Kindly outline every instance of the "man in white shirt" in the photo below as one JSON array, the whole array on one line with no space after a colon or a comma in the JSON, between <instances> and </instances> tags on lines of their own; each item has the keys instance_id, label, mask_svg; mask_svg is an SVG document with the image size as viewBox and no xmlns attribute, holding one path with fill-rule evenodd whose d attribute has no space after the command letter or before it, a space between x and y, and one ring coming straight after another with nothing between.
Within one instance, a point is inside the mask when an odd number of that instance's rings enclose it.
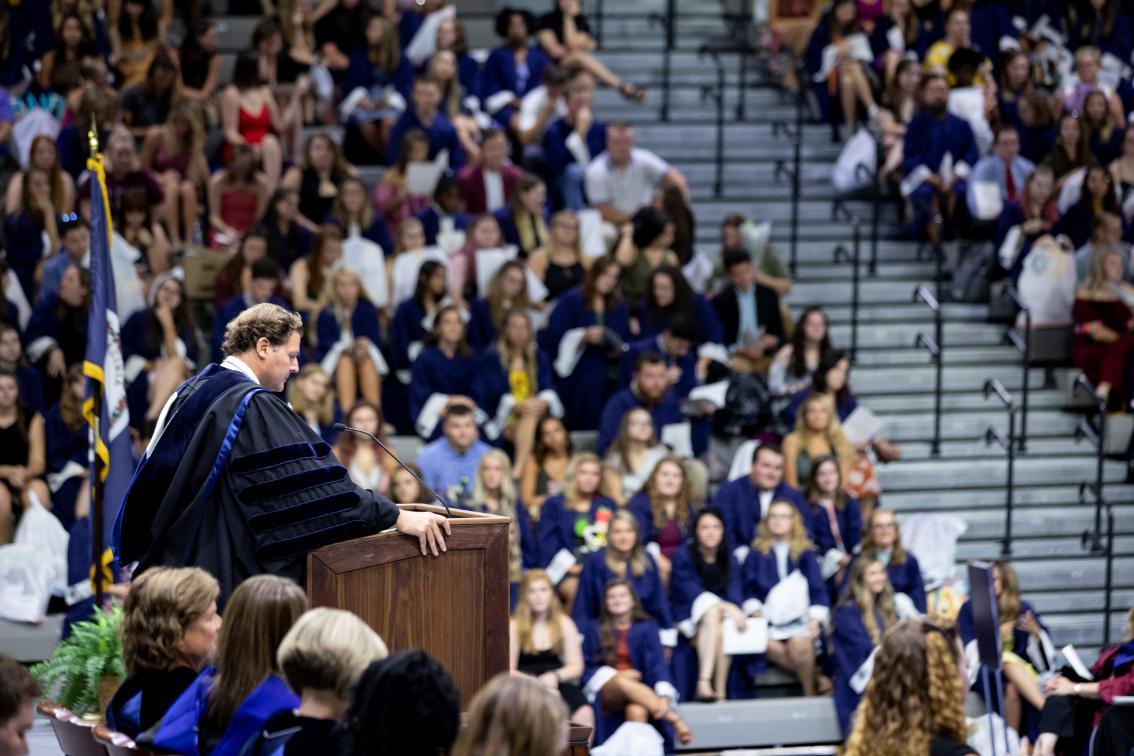
<instances>
[{"instance_id":1,"label":"man in white shirt","mask_svg":"<svg viewBox=\"0 0 1134 756\"><path fill-rule=\"evenodd\" d=\"M590 162L585 171L585 185L589 203L600 212L604 221L616 225L627 222L641 206L650 205L659 186L671 184L680 188L688 203L688 189L686 180L682 173L650 151L635 147L634 127L626 123L618 123L608 126L605 151Z\"/></svg>"}]
</instances>

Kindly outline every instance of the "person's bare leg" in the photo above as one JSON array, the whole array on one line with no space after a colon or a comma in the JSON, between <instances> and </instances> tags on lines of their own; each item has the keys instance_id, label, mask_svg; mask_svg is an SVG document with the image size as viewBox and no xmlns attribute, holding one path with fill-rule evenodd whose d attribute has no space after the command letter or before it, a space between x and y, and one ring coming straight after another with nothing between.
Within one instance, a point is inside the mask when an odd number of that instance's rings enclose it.
<instances>
[{"instance_id":1,"label":"person's bare leg","mask_svg":"<svg viewBox=\"0 0 1134 756\"><path fill-rule=\"evenodd\" d=\"M171 176L167 174L162 178L161 186L164 198L157 208L157 215L166 229L172 243L175 247L180 245L181 241L179 203L179 180L175 175Z\"/></svg>"},{"instance_id":2,"label":"person's bare leg","mask_svg":"<svg viewBox=\"0 0 1134 756\"><path fill-rule=\"evenodd\" d=\"M727 687L729 674L731 666L731 656L724 653L723 648L723 634L718 649L717 659L714 668L714 689L722 700L727 698Z\"/></svg>"},{"instance_id":3,"label":"person's bare leg","mask_svg":"<svg viewBox=\"0 0 1134 756\"><path fill-rule=\"evenodd\" d=\"M569 614L571 611L578 588L578 580L577 576L567 575L560 583L558 587L559 594L564 606L564 610Z\"/></svg>"},{"instance_id":4,"label":"person's bare leg","mask_svg":"<svg viewBox=\"0 0 1134 756\"><path fill-rule=\"evenodd\" d=\"M538 418L536 415L520 414L514 424L512 442L514 446L514 454L513 477L520 478L532 451Z\"/></svg>"},{"instance_id":5,"label":"person's bare leg","mask_svg":"<svg viewBox=\"0 0 1134 756\"><path fill-rule=\"evenodd\" d=\"M576 51L568 54L562 59L561 64L568 69L579 66L587 70L602 83L614 89L619 89L622 85L623 81L593 55L584 52Z\"/></svg>"},{"instance_id":6,"label":"person's bare leg","mask_svg":"<svg viewBox=\"0 0 1134 756\"><path fill-rule=\"evenodd\" d=\"M1012 684L1009 683L1004 685L1004 718L1007 725L1018 732L1022 715L1022 709L1021 700L1018 692ZM1006 681L1009 675L1005 674Z\"/></svg>"},{"instance_id":7,"label":"person's bare leg","mask_svg":"<svg viewBox=\"0 0 1134 756\"><path fill-rule=\"evenodd\" d=\"M348 353L344 352L339 358L334 373L337 397L344 412L353 407L357 399L358 389L355 362Z\"/></svg>"},{"instance_id":8,"label":"person's bare leg","mask_svg":"<svg viewBox=\"0 0 1134 756\"><path fill-rule=\"evenodd\" d=\"M588 737L588 745L593 742L594 730L596 721L594 708L589 705L584 705L570 715L570 721L576 724L591 728L591 732Z\"/></svg>"},{"instance_id":9,"label":"person's bare leg","mask_svg":"<svg viewBox=\"0 0 1134 756\"><path fill-rule=\"evenodd\" d=\"M875 109L877 105L865 74L861 66L856 64L850 68L856 97L868 111Z\"/></svg>"},{"instance_id":10,"label":"person's bare leg","mask_svg":"<svg viewBox=\"0 0 1134 756\"><path fill-rule=\"evenodd\" d=\"M815 655L811 639L807 637L796 637L788 640L788 649L793 661L794 668L802 686L804 695L809 697L816 695L815 676Z\"/></svg>"},{"instance_id":11,"label":"person's bare leg","mask_svg":"<svg viewBox=\"0 0 1134 756\"><path fill-rule=\"evenodd\" d=\"M838 67L839 91L839 98L843 115L843 120L849 133L853 133L856 126L857 102L853 70L849 63Z\"/></svg>"},{"instance_id":12,"label":"person's bare leg","mask_svg":"<svg viewBox=\"0 0 1134 756\"><path fill-rule=\"evenodd\" d=\"M274 192L278 185L282 171L283 153L281 144L275 135L269 134L264 136L259 146L263 170L268 180L269 192Z\"/></svg>"},{"instance_id":13,"label":"person's bare leg","mask_svg":"<svg viewBox=\"0 0 1134 756\"><path fill-rule=\"evenodd\" d=\"M377 407L381 408L381 398L380 377L372 361L368 358L357 362L358 390L362 397Z\"/></svg>"},{"instance_id":14,"label":"person's bare leg","mask_svg":"<svg viewBox=\"0 0 1134 756\"><path fill-rule=\"evenodd\" d=\"M80 485L78 493L76 497L74 517L77 520L90 514L90 485Z\"/></svg>"},{"instance_id":15,"label":"person's bare leg","mask_svg":"<svg viewBox=\"0 0 1134 756\"><path fill-rule=\"evenodd\" d=\"M791 657L785 641L768 639L767 648L765 654L768 661L777 666L789 671L795 671L794 661Z\"/></svg>"},{"instance_id":16,"label":"person's bare leg","mask_svg":"<svg viewBox=\"0 0 1134 756\"><path fill-rule=\"evenodd\" d=\"M152 384L150 388L151 399L145 416L145 420L156 420L168 399L185 380L188 376L188 371L183 360L177 357L163 359L152 377Z\"/></svg>"},{"instance_id":17,"label":"person's bare leg","mask_svg":"<svg viewBox=\"0 0 1134 756\"><path fill-rule=\"evenodd\" d=\"M695 639L698 656L698 675L696 693L698 698L714 700L720 697L719 690L714 689L712 683L715 663L718 659L720 644L721 622L721 605L718 604L707 611L701 618Z\"/></svg>"},{"instance_id":18,"label":"person's bare leg","mask_svg":"<svg viewBox=\"0 0 1134 756\"><path fill-rule=\"evenodd\" d=\"M25 505L25 509L30 506L33 499L33 496L44 509L49 510L52 508L52 504L49 490L45 482L41 479L32 479L27 483L22 492L22 496Z\"/></svg>"},{"instance_id":19,"label":"person's bare leg","mask_svg":"<svg viewBox=\"0 0 1134 756\"><path fill-rule=\"evenodd\" d=\"M199 203L197 189L193 182L186 179L180 183L180 197L181 217L184 233L184 242L192 241L194 228L199 222L200 205Z\"/></svg>"},{"instance_id":20,"label":"person's bare leg","mask_svg":"<svg viewBox=\"0 0 1134 756\"><path fill-rule=\"evenodd\" d=\"M1017 691L1022 699L1026 701L1034 708L1038 710L1042 709L1046 699L1037 682L1025 668L1018 664L1011 662L1006 662L1002 668L1005 677Z\"/></svg>"},{"instance_id":21,"label":"person's bare leg","mask_svg":"<svg viewBox=\"0 0 1134 756\"><path fill-rule=\"evenodd\" d=\"M0 545L4 545L10 543L12 539L14 520L14 516L12 504L12 497L10 492L6 485L0 484Z\"/></svg>"}]
</instances>

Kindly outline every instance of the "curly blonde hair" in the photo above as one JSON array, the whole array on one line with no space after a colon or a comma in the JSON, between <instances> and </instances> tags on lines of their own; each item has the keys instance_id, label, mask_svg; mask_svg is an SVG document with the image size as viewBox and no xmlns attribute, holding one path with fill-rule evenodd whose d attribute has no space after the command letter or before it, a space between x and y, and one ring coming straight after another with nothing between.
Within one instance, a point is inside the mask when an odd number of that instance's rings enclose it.
<instances>
[{"instance_id":1,"label":"curly blonde hair","mask_svg":"<svg viewBox=\"0 0 1134 756\"><path fill-rule=\"evenodd\" d=\"M156 567L145 571L134 579L124 601L121 634L125 667L128 675L133 676L146 671L161 671L173 669L183 663L180 642L189 626L212 608L219 595L219 584L207 571L194 567L175 568L167 567Z\"/></svg>"},{"instance_id":2,"label":"curly blonde hair","mask_svg":"<svg viewBox=\"0 0 1134 756\"><path fill-rule=\"evenodd\" d=\"M845 756L902 756L928 753L931 739L938 736L962 743L966 741L967 733L964 712L964 687L959 669L960 657L957 641L950 632L919 620L904 620L886 632L876 655L873 673L857 712L845 752Z\"/></svg>"},{"instance_id":3,"label":"curly blonde hair","mask_svg":"<svg viewBox=\"0 0 1134 756\"><path fill-rule=\"evenodd\" d=\"M787 500L779 499L771 503L765 516L760 522L757 529L757 535L753 542L753 549L765 555L771 551L774 539L767 525L767 518L775 507L783 507L790 510L792 519L792 528L789 538L791 560L798 561L803 552L814 549L814 545L809 539L801 516L795 504Z\"/></svg>"}]
</instances>

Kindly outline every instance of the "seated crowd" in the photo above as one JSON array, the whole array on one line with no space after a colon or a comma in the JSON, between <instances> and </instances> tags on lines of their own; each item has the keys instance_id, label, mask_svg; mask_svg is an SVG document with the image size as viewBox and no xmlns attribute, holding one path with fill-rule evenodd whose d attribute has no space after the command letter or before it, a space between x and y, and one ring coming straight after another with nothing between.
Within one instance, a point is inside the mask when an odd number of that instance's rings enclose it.
<instances>
[{"instance_id":1,"label":"seated crowd","mask_svg":"<svg viewBox=\"0 0 1134 756\"><path fill-rule=\"evenodd\" d=\"M905 0L877 3L834 0L819 17L820 2L802 2L811 12L803 33L812 30L805 47L784 28L780 33L802 56L814 96L837 141L863 127L839 158L845 174L862 161L877 170L882 185L897 191L914 236L945 245L946 270L953 274L952 295L971 301L988 298L988 280L1006 279L1015 285L1036 326L1067 326L1075 330L1069 359L1088 376L1110 412L1130 413L1134 335L1134 275L1130 244L1134 237L1134 86L1130 5L1113 0L1048 4L993 2L918 3Z\"/></svg>"},{"instance_id":2,"label":"seated crowd","mask_svg":"<svg viewBox=\"0 0 1134 756\"><path fill-rule=\"evenodd\" d=\"M851 389L851 359L832 342L822 306L789 312L790 273L758 223L735 214L721 220L719 267L697 245L688 184L679 169L636 143L632 124L602 121L594 96L600 84L637 103L647 94L603 65L577 0L558 0L543 18L505 7L495 21L502 42L482 61L471 55L455 4L383 5L354 1L251 3L268 11L224 82L215 25L192 3L122 0L91 16L81 0L54 0L51 14L34 14L34 3L0 4L0 23L22 40L0 63L0 148L15 167L5 195L0 327L0 543L8 542L23 510L42 505L75 534L90 530L82 370L89 304L91 172L85 168L86 131L96 124L105 156L130 431L140 456L168 397L196 370L219 357L225 324L250 305L271 301L299 311L306 325L301 370L286 389L292 406L359 484L406 504L431 498L380 446L334 429L339 421L382 438L417 437L414 471L453 505L510 516L511 670L530 676L493 680L471 703L472 719L459 739L456 691L441 666L418 651L394 654L352 614L308 608L301 589L281 578L260 575L241 584L219 618L216 581L201 570L152 569L123 586L127 677L107 714L111 725L159 751L306 752L314 742L346 753L501 753L558 753L570 720L594 727L599 744L625 721L652 724L670 746L692 737L674 703L753 697L770 666L793 675L804 695L833 695L850 753L901 753L908 722L925 739L964 740L959 684L934 689L927 681L959 680L957 640L972 643L971 611L922 619L930 608L916 556L903 547L895 514L884 507L876 467L902 458ZM964 176L990 176L1002 183L1001 218L1016 217L1018 245L1053 231L1086 245L1077 347L1116 399L1128 391L1128 260L1110 255L1124 232L1113 191L1127 173L1121 89L1097 83L1099 51L1081 47L1077 83L1058 102L1030 79L992 90L999 69L972 55L967 6L923 18L898 0L868 21L843 0L815 30L816 88L837 99L844 121L880 124L919 222L944 214L949 234L970 214ZM996 581L1002 621L1015 642L1002 672L1007 722L1043 746L1090 735L1074 716L1084 706L1099 714L1125 682L1094 690L1035 674L1051 671L1051 640L1005 562ZM984 162L968 122L948 114L950 87L981 86L989 113L1046 120L1047 144L1022 121L995 122ZM883 675L898 676L931 714L897 725L878 710L894 695ZM732 652L725 638L759 623L768 631L763 652ZM1078 168L1081 188L1062 216L1051 202ZM851 59L852 35L867 31L875 63ZM1130 655L1118 651L1103 672L1128 682ZM1088 156L1105 141L1114 162L1100 170ZM1030 162L1017 157L1024 144L1043 148ZM1033 169L1054 143L1052 167ZM1092 19L1073 28L1102 34ZM1055 107L1069 109L1055 133ZM884 752L862 742L893 740Z\"/></svg>"}]
</instances>

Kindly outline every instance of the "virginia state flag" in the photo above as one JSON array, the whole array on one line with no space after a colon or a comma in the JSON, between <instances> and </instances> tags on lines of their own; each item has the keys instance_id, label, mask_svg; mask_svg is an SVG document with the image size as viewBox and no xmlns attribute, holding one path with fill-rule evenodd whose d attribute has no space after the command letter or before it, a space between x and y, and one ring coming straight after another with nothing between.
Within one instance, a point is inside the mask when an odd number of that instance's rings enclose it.
<instances>
[{"instance_id":1,"label":"virginia state flag","mask_svg":"<svg viewBox=\"0 0 1134 756\"><path fill-rule=\"evenodd\" d=\"M87 165L91 172L91 307L83 372L88 377L84 416L92 429L92 464L97 456L99 475L103 486L102 523L92 523L91 535L106 547L101 565L104 569L110 562L110 539L117 512L132 476L134 464L130 435L115 283L110 254L111 223L103 163L101 154L88 160ZM94 409L96 395L102 395L101 416L96 425Z\"/></svg>"}]
</instances>

